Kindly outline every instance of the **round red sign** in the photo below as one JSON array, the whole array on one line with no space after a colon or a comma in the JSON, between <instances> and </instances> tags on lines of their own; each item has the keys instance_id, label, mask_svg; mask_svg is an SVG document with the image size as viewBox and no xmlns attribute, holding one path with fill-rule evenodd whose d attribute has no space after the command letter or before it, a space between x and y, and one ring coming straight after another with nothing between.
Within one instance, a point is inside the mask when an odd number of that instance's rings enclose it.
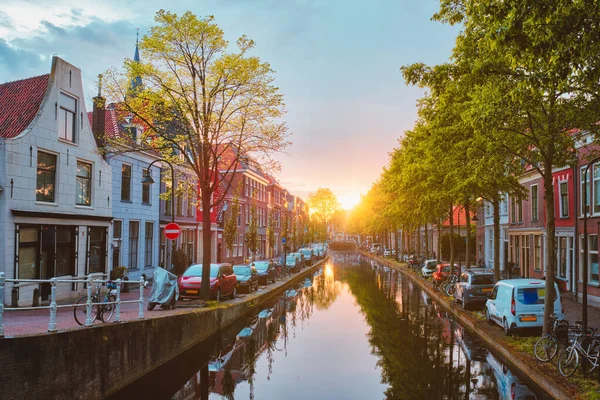
<instances>
[{"instance_id":1,"label":"round red sign","mask_svg":"<svg viewBox=\"0 0 600 400\"><path fill-rule=\"evenodd\" d=\"M165 226L164 233L165 237L170 240L174 240L178 238L181 232L180 226L176 223L171 222L173 223L169 223Z\"/></svg>"}]
</instances>

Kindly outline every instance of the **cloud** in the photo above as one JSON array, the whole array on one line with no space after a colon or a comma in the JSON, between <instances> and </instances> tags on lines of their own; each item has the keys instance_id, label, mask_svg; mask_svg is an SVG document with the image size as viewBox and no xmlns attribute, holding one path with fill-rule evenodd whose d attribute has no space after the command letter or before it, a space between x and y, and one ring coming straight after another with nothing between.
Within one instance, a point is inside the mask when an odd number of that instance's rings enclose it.
<instances>
[{"instance_id":1,"label":"cloud","mask_svg":"<svg viewBox=\"0 0 600 400\"><path fill-rule=\"evenodd\" d=\"M0 38L0 75L7 81L15 80L28 77L28 76L41 74L45 72L39 72L41 67L45 62L41 56L36 52L14 46Z\"/></svg>"}]
</instances>

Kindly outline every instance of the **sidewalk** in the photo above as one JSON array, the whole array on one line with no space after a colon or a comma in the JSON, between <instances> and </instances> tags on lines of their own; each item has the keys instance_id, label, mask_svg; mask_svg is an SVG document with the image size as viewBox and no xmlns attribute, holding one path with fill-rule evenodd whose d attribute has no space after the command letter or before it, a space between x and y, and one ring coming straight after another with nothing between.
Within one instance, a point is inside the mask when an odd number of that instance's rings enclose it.
<instances>
[{"instance_id":1,"label":"sidewalk","mask_svg":"<svg viewBox=\"0 0 600 400\"><path fill-rule=\"evenodd\" d=\"M567 293L562 293L561 297L564 309L565 318L569 321L570 324L574 324L575 321L582 321L582 305L576 302L573 294ZM600 328L600 309L588 305L587 309L588 317L588 326L595 328Z\"/></svg>"}]
</instances>

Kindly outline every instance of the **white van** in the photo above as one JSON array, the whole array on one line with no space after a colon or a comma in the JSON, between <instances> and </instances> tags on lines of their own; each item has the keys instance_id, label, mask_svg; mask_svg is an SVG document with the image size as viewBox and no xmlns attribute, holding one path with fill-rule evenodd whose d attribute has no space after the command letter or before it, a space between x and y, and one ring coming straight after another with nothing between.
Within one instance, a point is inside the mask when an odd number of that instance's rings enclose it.
<instances>
[{"instance_id":1,"label":"white van","mask_svg":"<svg viewBox=\"0 0 600 400\"><path fill-rule=\"evenodd\" d=\"M546 282L544 280L523 278L523 279L500 280L493 289L491 297L487 300L485 310L486 318L488 322L494 322L504 328L505 334L509 335L514 329L529 328L541 328L543 325L543 321L545 294L545 286ZM563 319L562 304L557 284L554 284L556 296L553 311L559 319Z\"/></svg>"}]
</instances>

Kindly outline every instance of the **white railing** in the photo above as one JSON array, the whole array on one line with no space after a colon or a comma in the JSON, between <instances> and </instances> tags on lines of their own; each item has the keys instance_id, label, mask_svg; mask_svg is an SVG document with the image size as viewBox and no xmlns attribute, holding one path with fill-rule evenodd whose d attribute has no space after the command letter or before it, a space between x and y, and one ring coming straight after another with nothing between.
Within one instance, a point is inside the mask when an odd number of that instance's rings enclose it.
<instances>
[{"instance_id":1,"label":"white railing","mask_svg":"<svg viewBox=\"0 0 600 400\"><path fill-rule=\"evenodd\" d=\"M81 307L81 304L64 304L58 305L56 299L57 283L85 283L87 288L86 315L84 326L88 327L92 325L93 318L92 311L93 306L103 306L115 304L115 323L121 322L121 304L128 303L139 303L138 319L144 319L144 289L147 283L142 276L139 281L122 281L118 278L115 282L104 279L99 279L89 276L85 279L60 279L56 278L46 279L7 279L4 272L0 272L0 338L4 338L4 326L3 319L5 311L16 311L46 309L50 309L50 317L48 327L48 332L56 332L56 314L58 308L68 308ZM47 283L51 283L50 301L50 305L46 306L7 308L4 307L5 291L6 282L21 283L31 283L36 284ZM109 302L102 302L100 298L96 304L92 302L93 296L92 287L112 282L116 284L116 297L115 301ZM140 285L140 292L139 299L122 301L121 298L121 288L123 284L130 284L135 283Z\"/></svg>"}]
</instances>

